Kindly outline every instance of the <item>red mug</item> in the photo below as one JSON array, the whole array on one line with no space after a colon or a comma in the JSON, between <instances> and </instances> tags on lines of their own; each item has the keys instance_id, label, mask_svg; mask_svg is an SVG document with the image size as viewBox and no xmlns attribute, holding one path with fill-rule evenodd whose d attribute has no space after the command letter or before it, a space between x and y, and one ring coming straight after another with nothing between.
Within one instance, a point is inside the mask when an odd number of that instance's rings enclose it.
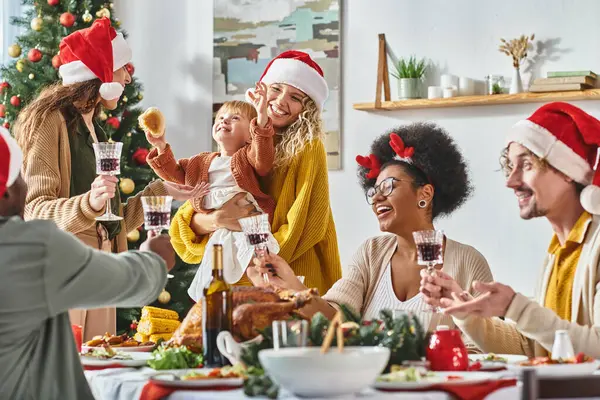
<instances>
[{"instance_id":1,"label":"red mug","mask_svg":"<svg viewBox=\"0 0 600 400\"><path fill-rule=\"evenodd\" d=\"M79 325L72 324L72 330L78 352L81 352L82 342L83 342L82 327L83 326Z\"/></svg>"},{"instance_id":2,"label":"red mug","mask_svg":"<svg viewBox=\"0 0 600 400\"><path fill-rule=\"evenodd\" d=\"M426 350L426 357L430 364L431 371L467 371L469 364L468 354L459 330L449 328L448 326L440 325L430 338L429 344Z\"/></svg>"}]
</instances>

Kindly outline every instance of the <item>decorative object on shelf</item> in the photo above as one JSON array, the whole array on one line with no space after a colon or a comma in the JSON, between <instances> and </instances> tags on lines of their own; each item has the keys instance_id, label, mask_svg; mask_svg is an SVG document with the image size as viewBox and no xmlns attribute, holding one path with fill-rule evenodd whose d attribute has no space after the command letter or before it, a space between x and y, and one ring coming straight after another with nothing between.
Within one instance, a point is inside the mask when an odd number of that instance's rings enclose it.
<instances>
[{"instance_id":1,"label":"decorative object on shelf","mask_svg":"<svg viewBox=\"0 0 600 400\"><path fill-rule=\"evenodd\" d=\"M473 79L466 77L461 77L459 78L458 87L458 95L461 96L470 96L475 95L475 82Z\"/></svg>"},{"instance_id":2,"label":"decorative object on shelf","mask_svg":"<svg viewBox=\"0 0 600 400\"><path fill-rule=\"evenodd\" d=\"M459 78L454 75L448 74L442 74L440 78L440 85L443 89L450 88L458 89L458 79Z\"/></svg>"},{"instance_id":3,"label":"decorative object on shelf","mask_svg":"<svg viewBox=\"0 0 600 400\"><path fill-rule=\"evenodd\" d=\"M457 90L454 88L450 87L448 88L444 88L443 91L443 98L449 98L456 97L457 95Z\"/></svg>"},{"instance_id":4,"label":"decorative object on shelf","mask_svg":"<svg viewBox=\"0 0 600 400\"><path fill-rule=\"evenodd\" d=\"M502 85L504 84L504 80L502 76L498 75L488 75L485 77L486 89L486 94L489 95L501 94L502 92Z\"/></svg>"},{"instance_id":5,"label":"decorative object on shelf","mask_svg":"<svg viewBox=\"0 0 600 400\"><path fill-rule=\"evenodd\" d=\"M443 96L443 90L441 86L429 86L428 89L428 99L433 99L442 98Z\"/></svg>"},{"instance_id":6,"label":"decorative object on shelf","mask_svg":"<svg viewBox=\"0 0 600 400\"><path fill-rule=\"evenodd\" d=\"M535 79L533 84L529 89L530 92L547 92L570 91L578 91L593 88L596 86L597 76L594 72L588 70L586 71L568 71L548 72L547 78L539 78Z\"/></svg>"},{"instance_id":7,"label":"decorative object on shelf","mask_svg":"<svg viewBox=\"0 0 600 400\"><path fill-rule=\"evenodd\" d=\"M534 33L531 36L521 35L521 37L507 41L501 37L501 43L499 47L499 51L511 57L513 61L513 74L509 94L515 94L523 91L520 69L521 63L527 56L528 50L532 48L531 42L535 37Z\"/></svg>"},{"instance_id":8,"label":"decorative object on shelf","mask_svg":"<svg viewBox=\"0 0 600 400\"><path fill-rule=\"evenodd\" d=\"M398 79L398 91L400 99L416 99L422 97L422 82L427 68L426 59L417 60L415 56L412 56L407 59L401 58L395 66L396 71L391 72L392 76Z\"/></svg>"}]
</instances>

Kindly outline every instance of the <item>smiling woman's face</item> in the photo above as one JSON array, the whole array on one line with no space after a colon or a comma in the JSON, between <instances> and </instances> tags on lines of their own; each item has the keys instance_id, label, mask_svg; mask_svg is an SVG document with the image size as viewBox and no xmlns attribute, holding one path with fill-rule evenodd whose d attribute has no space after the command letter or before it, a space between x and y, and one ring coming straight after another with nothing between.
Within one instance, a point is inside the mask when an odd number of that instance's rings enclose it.
<instances>
[{"instance_id":1,"label":"smiling woman's face","mask_svg":"<svg viewBox=\"0 0 600 400\"><path fill-rule=\"evenodd\" d=\"M282 129L287 127L294 123L304 108L304 101L307 96L304 92L292 86L280 82L269 85L267 94L268 108L267 112L272 121L274 128L278 129Z\"/></svg>"}]
</instances>

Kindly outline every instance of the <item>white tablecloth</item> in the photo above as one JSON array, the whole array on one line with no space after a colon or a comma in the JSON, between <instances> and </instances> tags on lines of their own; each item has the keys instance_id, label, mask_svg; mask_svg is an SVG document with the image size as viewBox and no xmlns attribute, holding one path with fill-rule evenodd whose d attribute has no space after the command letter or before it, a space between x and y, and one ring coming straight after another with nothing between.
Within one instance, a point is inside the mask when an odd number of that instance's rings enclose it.
<instances>
[{"instance_id":1,"label":"white tablecloth","mask_svg":"<svg viewBox=\"0 0 600 400\"><path fill-rule=\"evenodd\" d=\"M143 387L147 383L149 376L156 373L154 369L146 368L139 369L129 368L119 368L94 371L86 371L85 374L96 400L138 400ZM368 390L358 395L346 397L342 399L373 400L377 399L418 400L452 400L450 396L443 392L395 393L386 393ZM181 391L173 393L167 400L218 400L251 399L244 395L242 389L229 391ZM520 396L520 387L511 387L498 390L489 395L485 400L518 400ZM292 400L299 400L294 396L281 391L279 399ZM337 396L336 400L341 399Z\"/></svg>"}]
</instances>

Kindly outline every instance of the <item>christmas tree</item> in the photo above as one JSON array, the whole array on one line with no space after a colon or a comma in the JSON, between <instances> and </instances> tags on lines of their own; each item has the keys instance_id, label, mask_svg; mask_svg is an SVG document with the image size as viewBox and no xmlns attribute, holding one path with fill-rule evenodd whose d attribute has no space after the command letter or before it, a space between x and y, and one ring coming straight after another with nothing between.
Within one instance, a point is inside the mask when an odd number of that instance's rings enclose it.
<instances>
[{"instance_id":1,"label":"christmas tree","mask_svg":"<svg viewBox=\"0 0 600 400\"><path fill-rule=\"evenodd\" d=\"M99 0L23 0L24 15L10 18L12 24L26 29L8 49L9 56L16 59L0 68L2 80L0 84L0 122L8 129L17 118L19 111L37 96L43 88L59 80L58 68L60 67L59 45L62 38L77 30L89 27L95 19L105 17L109 18L114 28L119 31L120 21L114 16L113 3ZM149 146L144 134L138 125L138 117L143 110L135 106L143 99L142 86L136 78L133 64L128 64L127 68L132 77L132 83L127 85L116 110L102 110L98 116L102 127L112 140L123 142L120 183L119 185L124 201L141 190L156 177L145 161ZM164 291L153 305L174 310L184 316L193 304L186 293L195 271L195 267L179 261L172 273L176 276L169 281ZM140 309L118 309L118 332L133 331L133 320L139 319ZM141 228L128 233L129 249L136 249L146 238L145 230Z\"/></svg>"}]
</instances>

